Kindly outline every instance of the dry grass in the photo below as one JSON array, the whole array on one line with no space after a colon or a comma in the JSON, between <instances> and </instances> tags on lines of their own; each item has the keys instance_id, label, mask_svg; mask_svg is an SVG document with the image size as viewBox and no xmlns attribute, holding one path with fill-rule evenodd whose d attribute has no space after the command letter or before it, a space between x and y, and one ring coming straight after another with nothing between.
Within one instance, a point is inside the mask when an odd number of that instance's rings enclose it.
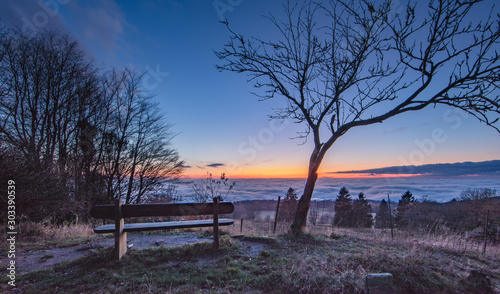
<instances>
[{"instance_id":1,"label":"dry grass","mask_svg":"<svg viewBox=\"0 0 500 294\"><path fill-rule=\"evenodd\" d=\"M369 229L357 228L357 229L333 227L329 225L316 225L308 224L307 230L307 234L322 236L336 236L352 237L363 240L376 240L382 242L412 246L417 244L425 246L437 247L462 253L468 253L483 254L484 242L482 238L476 239L470 238L466 235L461 235L449 233L443 234L433 234L424 230L416 231L412 231L394 230L393 237L390 229ZM272 237L289 233L290 225L283 223L278 223L274 232L274 221L262 221L244 220L241 227L241 220L235 220L234 226L224 228L223 230L231 234L243 234ZM486 255L491 256L500 257L500 242L494 243L488 242L486 248Z\"/></svg>"},{"instance_id":2,"label":"dry grass","mask_svg":"<svg viewBox=\"0 0 500 294\"><path fill-rule=\"evenodd\" d=\"M20 222L16 227L17 234L19 239L17 246L22 247L28 246L32 247L41 246L50 246L65 247L79 244L87 240L93 239L97 237L93 230L93 226L90 224L76 224L56 225L31 222L30 220L25 222ZM6 228L2 227L2 233L5 233ZM2 239L2 243L7 240Z\"/></svg>"},{"instance_id":3,"label":"dry grass","mask_svg":"<svg viewBox=\"0 0 500 294\"><path fill-rule=\"evenodd\" d=\"M110 259L111 249L100 250L76 261L59 265L53 270L38 271L19 277L20 290L24 293L52 293L57 286L60 293L334 293L363 293L365 274L375 272L388 272L393 274L398 293L488 293L467 279L472 270L484 273L492 283L491 291L500 291L500 275L498 271L499 257L485 257L471 253L464 254L452 250L415 244L411 246L401 243L393 243L389 241L367 240L342 235L322 236L306 235L299 237L283 235L278 237L256 256L249 257L238 240L227 236L221 240L221 250L213 252L211 242L171 248L160 248L144 250L131 250L120 263ZM257 242L263 238L249 238Z\"/></svg>"},{"instance_id":4,"label":"dry grass","mask_svg":"<svg viewBox=\"0 0 500 294\"><path fill-rule=\"evenodd\" d=\"M120 263L110 259L111 249L98 250L79 260L61 264L52 269L30 273L18 278L22 293L52 293L57 286L60 293L306 293L363 293L366 273L392 272L399 293L500 293L499 248L490 246L485 257L471 245L451 246L453 237L412 234L397 231L393 242L390 231L363 229L357 230L332 228L327 226L311 226L309 234L298 237L287 235L288 225L278 224L276 233L273 232L273 222L244 221L242 230L238 220L235 225L222 228L223 235L221 251L214 252L210 242L167 249L131 250ZM67 243L67 238L78 239L92 238L91 226L82 225L60 226L53 227L44 225L25 224L24 233L31 232L32 241L41 242L50 238L55 243ZM250 257L239 240L230 236L240 234L260 237L246 239L255 242L272 239L258 255ZM472 271L483 273L489 278L491 285L488 289L478 287L468 278ZM201 229L192 231L208 235L211 230Z\"/></svg>"}]
</instances>

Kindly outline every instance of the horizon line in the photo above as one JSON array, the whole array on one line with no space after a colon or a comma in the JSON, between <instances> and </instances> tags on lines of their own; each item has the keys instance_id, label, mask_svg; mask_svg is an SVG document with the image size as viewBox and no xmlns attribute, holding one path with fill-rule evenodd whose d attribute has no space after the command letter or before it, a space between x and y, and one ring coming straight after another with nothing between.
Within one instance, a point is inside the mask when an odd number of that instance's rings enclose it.
<instances>
[{"instance_id":1,"label":"horizon line","mask_svg":"<svg viewBox=\"0 0 500 294\"><path fill-rule=\"evenodd\" d=\"M375 175L367 174L349 174L349 176L339 177L335 176L323 175L318 176L318 179L365 179L388 178L423 178L427 177L442 178L447 178L454 177L452 178L469 177L500 177L500 175L483 175L479 174L463 175L444 175L422 174L379 174ZM229 179L280 179L301 180L305 180L308 178L306 176L302 177L268 176L235 176L225 175ZM194 176L185 176L178 179L181 180L202 180L208 177Z\"/></svg>"}]
</instances>

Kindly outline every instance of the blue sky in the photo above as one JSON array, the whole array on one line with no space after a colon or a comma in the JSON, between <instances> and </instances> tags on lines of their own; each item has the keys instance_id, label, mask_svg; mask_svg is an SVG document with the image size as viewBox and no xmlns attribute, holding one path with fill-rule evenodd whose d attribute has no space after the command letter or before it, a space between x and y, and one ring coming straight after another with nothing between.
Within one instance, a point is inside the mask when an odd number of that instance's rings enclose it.
<instances>
[{"instance_id":1,"label":"blue sky","mask_svg":"<svg viewBox=\"0 0 500 294\"><path fill-rule=\"evenodd\" d=\"M22 26L27 30L56 28L70 33L99 67L105 69L127 66L146 73L144 85L156 98L178 135L173 141L186 163L186 176L202 176L208 172L225 172L234 177L262 176L277 177L302 177L306 175L308 158L313 144L288 139L304 128L289 121L284 124L267 120L274 107L280 107L280 100L261 102L249 92L253 90L245 76L216 70L215 65L218 61L213 52L222 48L230 35L224 25L220 23L221 17L227 18L235 32L272 39L276 36L269 22L262 15L270 13L280 16L282 1L245 0L189 1L93 1L53 0L47 1L3 0L0 15L3 24ZM339 140L326 157L321 168L322 173L346 170L356 170L408 164L423 164L500 159L500 134L491 128L484 126L474 118L444 107L436 107L394 118L380 124L352 130Z\"/></svg>"}]
</instances>

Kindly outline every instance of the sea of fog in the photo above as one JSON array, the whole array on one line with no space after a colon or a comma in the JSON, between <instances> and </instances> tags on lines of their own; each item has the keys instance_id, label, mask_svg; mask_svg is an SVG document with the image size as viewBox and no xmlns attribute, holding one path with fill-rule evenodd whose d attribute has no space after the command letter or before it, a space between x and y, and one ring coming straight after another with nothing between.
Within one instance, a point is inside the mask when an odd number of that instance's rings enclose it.
<instances>
[{"instance_id":1,"label":"sea of fog","mask_svg":"<svg viewBox=\"0 0 500 294\"><path fill-rule=\"evenodd\" d=\"M487 177L471 176L467 177L415 177L393 178L356 178L346 179L324 178L318 179L312 198L316 200L335 199L339 189L344 186L349 190L354 199L362 191L368 199L380 200L389 194L396 201L405 191L410 190L417 199L425 195L431 200L445 202L460 196L461 191L470 188L487 188L494 189L500 194L500 177ZM273 200L285 195L290 187L296 190L299 198L304 187L305 179L235 179L236 184L230 194L225 197L226 201L260 200ZM192 180L184 180L176 186L177 193L187 200L192 193Z\"/></svg>"}]
</instances>

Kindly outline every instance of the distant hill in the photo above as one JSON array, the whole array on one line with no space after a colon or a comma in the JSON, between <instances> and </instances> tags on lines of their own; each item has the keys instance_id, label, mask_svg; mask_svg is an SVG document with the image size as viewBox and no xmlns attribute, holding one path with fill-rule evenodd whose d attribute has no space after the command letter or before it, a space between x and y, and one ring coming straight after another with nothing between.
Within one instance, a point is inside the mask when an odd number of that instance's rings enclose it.
<instances>
[{"instance_id":1,"label":"distant hill","mask_svg":"<svg viewBox=\"0 0 500 294\"><path fill-rule=\"evenodd\" d=\"M431 176L462 176L473 175L496 176L500 176L500 160L490 160L492 161L474 162L446 163L421 165L417 166L413 165L403 166L395 166L372 169L334 172L327 173L330 174L335 174L366 173L375 175L380 174L419 174Z\"/></svg>"}]
</instances>

